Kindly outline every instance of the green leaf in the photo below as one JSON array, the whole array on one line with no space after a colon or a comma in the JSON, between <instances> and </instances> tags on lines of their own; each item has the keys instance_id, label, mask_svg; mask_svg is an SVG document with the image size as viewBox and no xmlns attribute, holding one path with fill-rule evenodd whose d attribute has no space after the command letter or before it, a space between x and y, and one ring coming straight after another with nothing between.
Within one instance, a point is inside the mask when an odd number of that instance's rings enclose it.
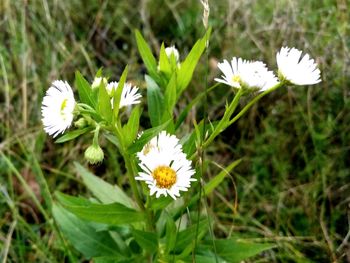
<instances>
[{"instance_id":1,"label":"green leaf","mask_svg":"<svg viewBox=\"0 0 350 263\"><path fill-rule=\"evenodd\" d=\"M59 205L54 203L52 209L52 213L54 218L64 235L76 249L88 258L100 256L117 256L120 258L123 256L119 254L118 247L111 237L108 232L104 231L100 232L96 232L96 230L93 225L88 222L82 220L78 218Z\"/></svg>"},{"instance_id":2,"label":"green leaf","mask_svg":"<svg viewBox=\"0 0 350 263\"><path fill-rule=\"evenodd\" d=\"M157 234L152 232L147 232L139 230L133 229L132 230L132 234L138 244L145 250L151 253L155 253L158 249L158 241Z\"/></svg>"},{"instance_id":3,"label":"green leaf","mask_svg":"<svg viewBox=\"0 0 350 263\"><path fill-rule=\"evenodd\" d=\"M166 79L170 79L172 71L171 69L171 65L168 57L165 51L164 43L162 43L160 51L159 64L159 68L160 72L164 73L164 75L168 78Z\"/></svg>"},{"instance_id":4,"label":"green leaf","mask_svg":"<svg viewBox=\"0 0 350 263\"><path fill-rule=\"evenodd\" d=\"M257 255L262 252L269 249L276 247L276 245L271 243L256 243L249 241L230 239L217 239L219 240L214 240L217 254L221 257L229 262L234 263L238 263L251 257ZM212 241L208 241L205 243L209 246L212 246Z\"/></svg>"},{"instance_id":5,"label":"green leaf","mask_svg":"<svg viewBox=\"0 0 350 263\"><path fill-rule=\"evenodd\" d=\"M147 100L148 110L152 127L155 127L161 124L162 124L162 118L164 110L164 100L163 96L159 87L156 83L150 76L146 75L145 74L145 78L147 86Z\"/></svg>"},{"instance_id":6,"label":"green leaf","mask_svg":"<svg viewBox=\"0 0 350 263\"><path fill-rule=\"evenodd\" d=\"M139 123L141 114L141 111L139 106L136 106L132 111L128 120L127 124L123 126L124 142L125 146L127 147L132 144L132 143L135 139L137 136L139 127Z\"/></svg>"},{"instance_id":7,"label":"green leaf","mask_svg":"<svg viewBox=\"0 0 350 263\"><path fill-rule=\"evenodd\" d=\"M95 76L95 78L102 77L103 69L101 66L96 73Z\"/></svg>"},{"instance_id":8,"label":"green leaf","mask_svg":"<svg viewBox=\"0 0 350 263\"><path fill-rule=\"evenodd\" d=\"M170 254L168 253L174 249L174 248L177 236L176 233L177 232L176 225L173 219L169 216L167 217L166 226L166 235L165 237L166 239L165 254Z\"/></svg>"},{"instance_id":9,"label":"green leaf","mask_svg":"<svg viewBox=\"0 0 350 263\"><path fill-rule=\"evenodd\" d=\"M90 221L101 223L109 225L115 225L128 224L136 222L140 222L144 221L144 213L139 212L135 210L129 208L119 203L105 204L99 204L93 203L83 198L79 198L63 194L63 193L56 192L56 196L59 201L66 209L80 218Z\"/></svg>"},{"instance_id":10,"label":"green leaf","mask_svg":"<svg viewBox=\"0 0 350 263\"><path fill-rule=\"evenodd\" d=\"M79 97L82 103L83 103L87 104L95 109L96 107L97 102L93 94L93 92L89 83L81 74L79 71L76 71L75 74L75 87L78 89Z\"/></svg>"},{"instance_id":11,"label":"green leaf","mask_svg":"<svg viewBox=\"0 0 350 263\"><path fill-rule=\"evenodd\" d=\"M110 123L112 120L113 114L111 102L111 99L107 92L105 84L104 84L102 80L101 83L98 89L99 89L98 104L98 111L103 118L108 122Z\"/></svg>"},{"instance_id":12,"label":"green leaf","mask_svg":"<svg viewBox=\"0 0 350 263\"><path fill-rule=\"evenodd\" d=\"M177 98L176 93L176 73L174 73L171 78L166 88L165 95L164 94L165 110L163 115L163 119L164 121L164 116L166 116L167 120L173 117L172 116L172 115L174 107L176 103Z\"/></svg>"},{"instance_id":13,"label":"green leaf","mask_svg":"<svg viewBox=\"0 0 350 263\"><path fill-rule=\"evenodd\" d=\"M151 207L154 210L161 210L168 206L173 200L170 196L166 196L168 197L156 198L152 198Z\"/></svg>"},{"instance_id":14,"label":"green leaf","mask_svg":"<svg viewBox=\"0 0 350 263\"><path fill-rule=\"evenodd\" d=\"M71 131L66 133L62 136L58 138L55 142L56 143L63 143L69 141L78 137L81 135L86 133L92 130L94 128L90 127L84 127L84 128Z\"/></svg>"},{"instance_id":15,"label":"green leaf","mask_svg":"<svg viewBox=\"0 0 350 263\"><path fill-rule=\"evenodd\" d=\"M149 74L157 81L159 80L157 69L157 62L155 58L152 53L151 49L150 48L141 34L138 30L135 30L135 35L138 49L140 54Z\"/></svg>"},{"instance_id":16,"label":"green leaf","mask_svg":"<svg viewBox=\"0 0 350 263\"><path fill-rule=\"evenodd\" d=\"M209 39L211 31L211 28L209 28L204 37L196 42L195 44L186 58L181 65L181 66L178 72L178 88L177 97L181 96L180 95L186 88L190 82L192 78L193 73L198 62L201 56L205 49L207 42Z\"/></svg>"},{"instance_id":17,"label":"green leaf","mask_svg":"<svg viewBox=\"0 0 350 263\"><path fill-rule=\"evenodd\" d=\"M113 115L115 119L117 119L119 112L119 107L122 93L127 76L128 72L128 66L126 66L122 74L118 83L117 89L112 92L113 100Z\"/></svg>"},{"instance_id":18,"label":"green leaf","mask_svg":"<svg viewBox=\"0 0 350 263\"><path fill-rule=\"evenodd\" d=\"M131 199L125 194L123 190L116 185L112 185L106 182L100 178L96 176L89 171L78 163L74 162L75 169L82 178L84 183L87 187L93 194L97 198L104 204L109 204L117 202L129 208L136 209L136 206L132 199Z\"/></svg>"},{"instance_id":19,"label":"green leaf","mask_svg":"<svg viewBox=\"0 0 350 263\"><path fill-rule=\"evenodd\" d=\"M175 252L179 253L183 256L185 256L189 253L190 253L193 247L194 243L194 239L197 238L199 241L205 235L208 230L208 220L203 220L198 223L198 236L196 236L197 232L197 224L194 224L188 227L184 230L179 232L176 240L176 244L174 247Z\"/></svg>"},{"instance_id":20,"label":"green leaf","mask_svg":"<svg viewBox=\"0 0 350 263\"><path fill-rule=\"evenodd\" d=\"M128 149L129 154L133 154L142 150L143 146L147 143L155 136L162 131L166 129L170 122L170 120L156 127L145 130L142 134Z\"/></svg>"}]
</instances>

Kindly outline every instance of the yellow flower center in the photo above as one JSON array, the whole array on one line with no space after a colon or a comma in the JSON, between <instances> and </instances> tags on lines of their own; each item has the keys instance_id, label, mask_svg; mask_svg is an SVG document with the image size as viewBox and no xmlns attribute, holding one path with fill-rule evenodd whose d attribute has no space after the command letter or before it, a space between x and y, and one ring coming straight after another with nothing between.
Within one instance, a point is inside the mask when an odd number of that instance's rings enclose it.
<instances>
[{"instance_id":1,"label":"yellow flower center","mask_svg":"<svg viewBox=\"0 0 350 263\"><path fill-rule=\"evenodd\" d=\"M232 77L232 81L234 82L238 82L238 84L241 80L240 76L239 75L235 75Z\"/></svg>"},{"instance_id":2,"label":"yellow flower center","mask_svg":"<svg viewBox=\"0 0 350 263\"><path fill-rule=\"evenodd\" d=\"M152 175L154 179L155 179L157 183L156 185L160 188L165 188L170 189L175 183L177 179L176 172L171 168L167 166L159 166L153 171Z\"/></svg>"},{"instance_id":3,"label":"yellow flower center","mask_svg":"<svg viewBox=\"0 0 350 263\"><path fill-rule=\"evenodd\" d=\"M61 110L61 114L62 112L66 107L67 105L67 99L64 99L62 102L60 110Z\"/></svg>"}]
</instances>

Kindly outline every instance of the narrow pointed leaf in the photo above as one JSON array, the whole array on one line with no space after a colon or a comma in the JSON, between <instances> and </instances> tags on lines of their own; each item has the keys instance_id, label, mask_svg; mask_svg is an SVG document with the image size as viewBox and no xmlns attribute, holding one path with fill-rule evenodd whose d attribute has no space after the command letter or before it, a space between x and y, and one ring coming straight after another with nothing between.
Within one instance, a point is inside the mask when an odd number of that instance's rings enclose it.
<instances>
[{"instance_id":1,"label":"narrow pointed leaf","mask_svg":"<svg viewBox=\"0 0 350 263\"><path fill-rule=\"evenodd\" d=\"M87 127L83 128L71 131L66 133L62 136L58 138L55 142L56 143L63 143L74 139L80 136L81 135L86 133L92 130L94 128L90 127Z\"/></svg>"},{"instance_id":2,"label":"narrow pointed leaf","mask_svg":"<svg viewBox=\"0 0 350 263\"><path fill-rule=\"evenodd\" d=\"M77 217L59 205L54 203L52 209L52 213L54 218L64 235L76 249L80 252L87 258L98 256L117 256L121 259L121 256L118 251L118 247L107 231L97 232L93 225L88 222L82 220Z\"/></svg>"},{"instance_id":3,"label":"narrow pointed leaf","mask_svg":"<svg viewBox=\"0 0 350 263\"><path fill-rule=\"evenodd\" d=\"M148 110L152 127L156 127L162 123L162 118L164 111L165 107L164 106L164 98L159 87L155 81L149 76L145 74L145 78L147 85L147 100Z\"/></svg>"},{"instance_id":4,"label":"narrow pointed leaf","mask_svg":"<svg viewBox=\"0 0 350 263\"><path fill-rule=\"evenodd\" d=\"M177 96L179 97L180 95L186 88L190 82L192 78L193 73L200 58L206 47L207 41L209 41L210 34L212 29L208 29L208 30L203 38L197 41L186 58L181 65L181 66L178 73L178 89Z\"/></svg>"},{"instance_id":5,"label":"narrow pointed leaf","mask_svg":"<svg viewBox=\"0 0 350 263\"><path fill-rule=\"evenodd\" d=\"M74 162L75 169L82 178L84 183L97 199L98 199L104 204L109 204L117 202L129 208L135 209L136 207L132 199L125 194L123 190L116 185L112 185L106 182L100 178L96 176L89 171L78 163Z\"/></svg>"},{"instance_id":6,"label":"narrow pointed leaf","mask_svg":"<svg viewBox=\"0 0 350 263\"><path fill-rule=\"evenodd\" d=\"M115 119L117 119L119 112L119 107L122 93L127 76L128 72L128 66L126 66L122 74L118 83L117 89L113 92L112 91L113 99L113 115Z\"/></svg>"},{"instance_id":7,"label":"narrow pointed leaf","mask_svg":"<svg viewBox=\"0 0 350 263\"><path fill-rule=\"evenodd\" d=\"M112 110L111 99L107 92L105 84L101 82L99 89L98 106L98 111L100 114L106 121L111 122L112 120L113 112Z\"/></svg>"},{"instance_id":8,"label":"narrow pointed leaf","mask_svg":"<svg viewBox=\"0 0 350 263\"><path fill-rule=\"evenodd\" d=\"M158 241L157 234L152 232L148 232L134 229L132 230L132 234L136 241L142 248L151 253L153 253L157 251L158 247Z\"/></svg>"},{"instance_id":9,"label":"narrow pointed leaf","mask_svg":"<svg viewBox=\"0 0 350 263\"><path fill-rule=\"evenodd\" d=\"M264 251L276 247L276 245L271 243L255 243L248 240L246 241L242 240L228 239L222 239L218 240L214 240L217 254L221 257L229 262L236 263L242 262L242 261L247 259L253 256L255 256ZM211 247L212 241L205 242Z\"/></svg>"},{"instance_id":10,"label":"narrow pointed leaf","mask_svg":"<svg viewBox=\"0 0 350 263\"><path fill-rule=\"evenodd\" d=\"M81 74L79 71L76 71L75 74L75 86L78 90L79 97L82 103L86 103L87 104L95 109L96 107L97 102L94 96L93 92L89 83Z\"/></svg>"},{"instance_id":11,"label":"narrow pointed leaf","mask_svg":"<svg viewBox=\"0 0 350 263\"><path fill-rule=\"evenodd\" d=\"M157 78L158 74L157 73L157 63L155 57L154 57L150 48L140 32L137 30L135 30L135 35L138 49L144 63L146 67L148 72L153 78Z\"/></svg>"},{"instance_id":12,"label":"narrow pointed leaf","mask_svg":"<svg viewBox=\"0 0 350 263\"><path fill-rule=\"evenodd\" d=\"M169 79L171 75L171 65L168 57L165 51L164 43L162 43L160 51L159 64L159 68L160 72L164 73L165 76Z\"/></svg>"},{"instance_id":13,"label":"narrow pointed leaf","mask_svg":"<svg viewBox=\"0 0 350 263\"><path fill-rule=\"evenodd\" d=\"M141 114L141 110L139 106L136 106L132 111L128 120L127 124L123 126L124 142L126 146L127 147L132 144L132 143L135 139L137 136L139 127L139 123Z\"/></svg>"},{"instance_id":14,"label":"narrow pointed leaf","mask_svg":"<svg viewBox=\"0 0 350 263\"><path fill-rule=\"evenodd\" d=\"M59 201L64 207L66 209L80 218L86 220L94 222L101 223L109 225L115 225L128 224L136 222L140 222L144 221L144 213L139 212L135 210L129 208L119 203L105 204L99 204L93 203L83 198L79 198L63 194L63 193L56 192L56 196Z\"/></svg>"}]
</instances>

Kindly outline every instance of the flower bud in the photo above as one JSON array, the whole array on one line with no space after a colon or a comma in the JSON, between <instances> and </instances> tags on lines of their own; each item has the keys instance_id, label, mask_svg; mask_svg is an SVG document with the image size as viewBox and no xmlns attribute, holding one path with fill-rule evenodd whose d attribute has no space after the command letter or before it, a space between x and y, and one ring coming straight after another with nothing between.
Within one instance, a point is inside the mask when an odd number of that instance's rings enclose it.
<instances>
[{"instance_id":1,"label":"flower bud","mask_svg":"<svg viewBox=\"0 0 350 263\"><path fill-rule=\"evenodd\" d=\"M96 164L100 163L104 159L104 155L103 151L99 145L97 144L92 144L94 145L90 145L85 151L84 156L87 161L91 164Z\"/></svg>"},{"instance_id":2,"label":"flower bud","mask_svg":"<svg viewBox=\"0 0 350 263\"><path fill-rule=\"evenodd\" d=\"M109 84L108 83L107 79L103 77L104 78L100 77L95 77L93 82L91 86L93 90L94 89L100 88L99 87L101 84L102 83L105 85Z\"/></svg>"},{"instance_id":3,"label":"flower bud","mask_svg":"<svg viewBox=\"0 0 350 263\"><path fill-rule=\"evenodd\" d=\"M74 126L78 128L83 128L87 126L88 124L87 120L84 118L79 118L78 120L74 122Z\"/></svg>"},{"instance_id":4,"label":"flower bud","mask_svg":"<svg viewBox=\"0 0 350 263\"><path fill-rule=\"evenodd\" d=\"M179 60L179 53L177 49L176 50L175 46L173 46L165 48L165 52L168 57L170 58L173 53L174 56L177 63Z\"/></svg>"}]
</instances>

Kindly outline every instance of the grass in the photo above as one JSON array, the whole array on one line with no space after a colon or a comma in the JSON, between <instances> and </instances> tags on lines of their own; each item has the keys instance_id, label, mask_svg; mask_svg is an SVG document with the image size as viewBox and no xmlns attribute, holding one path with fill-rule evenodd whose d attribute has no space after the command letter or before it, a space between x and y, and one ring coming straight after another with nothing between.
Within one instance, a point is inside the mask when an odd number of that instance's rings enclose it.
<instances>
[{"instance_id":1,"label":"grass","mask_svg":"<svg viewBox=\"0 0 350 263\"><path fill-rule=\"evenodd\" d=\"M349 158L350 102L349 95L350 31L348 1L271 1L211 1L209 21L213 28L209 54L209 81L219 74L213 64L224 58L239 56L249 59L263 59L271 68L275 68L275 54L282 45L294 46L310 53L319 63L322 73L322 84L310 87L296 87L276 91L262 100L239 121L225 131L206 155L221 166L228 165L232 160L243 158L243 162L235 169L231 179L222 184L208 200L208 212L218 220L214 228L216 236L250 237L261 240L277 241L278 247L252 260L256 262L345 262L350 260L349 227L350 177ZM112 79L117 79L126 64L130 64L130 78L141 85L144 69L137 51L133 33L134 28L142 30L154 49L158 50L160 43L175 44L182 54L187 53L193 42L205 32L201 22L202 8L199 1L158 1L55 1L15 1L5 0L0 2L0 107L0 204L0 245L2 262L43 262L84 261L64 240L52 220L50 208L54 191L59 190L81 195L87 191L73 172L72 160L83 162L83 152L91 138L85 138L58 146L43 133L40 121L40 106L42 97L51 82L56 79L66 79L73 84L74 70L79 69L85 76L92 77L98 69L103 66ZM116 177L114 171L121 173L123 169L118 162L118 155L106 144L107 158L102 166L90 168L111 182L126 184L124 177ZM222 115L228 87L220 86L214 94L209 94L208 113L212 121ZM206 69L205 60L197 70L193 82L180 104L184 105L204 87L202 80ZM207 176L213 176L220 170L216 165L208 165ZM233 188L233 183L237 188L237 196ZM189 130L192 124L188 121Z\"/></svg>"}]
</instances>

